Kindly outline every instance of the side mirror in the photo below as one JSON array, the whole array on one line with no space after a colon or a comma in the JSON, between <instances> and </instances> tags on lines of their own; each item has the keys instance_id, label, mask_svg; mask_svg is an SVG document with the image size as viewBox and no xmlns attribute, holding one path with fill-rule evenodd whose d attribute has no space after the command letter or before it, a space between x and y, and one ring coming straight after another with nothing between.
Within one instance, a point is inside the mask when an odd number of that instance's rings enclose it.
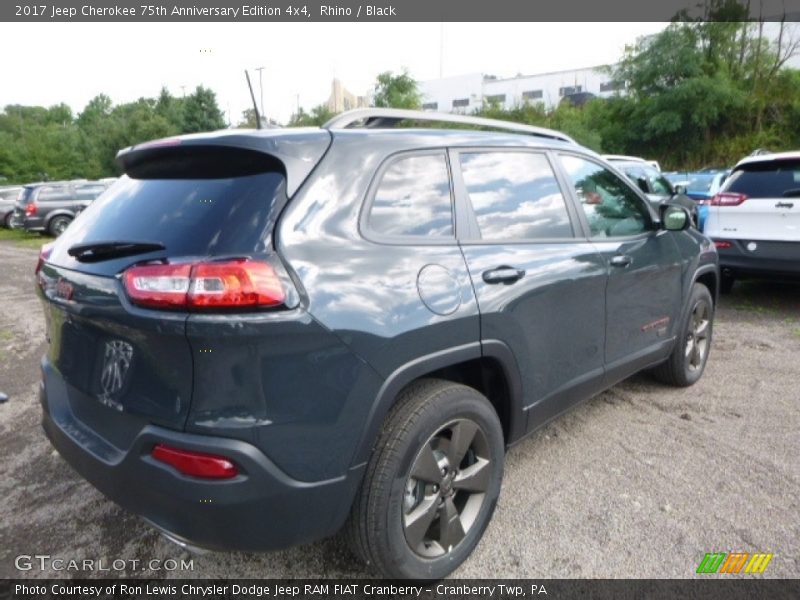
<instances>
[{"instance_id":1,"label":"side mirror","mask_svg":"<svg viewBox=\"0 0 800 600\"><path fill-rule=\"evenodd\" d=\"M692 221L688 210L682 206L671 204L664 204L660 206L661 220L664 229L670 231L682 231L688 229Z\"/></svg>"},{"instance_id":2,"label":"side mirror","mask_svg":"<svg viewBox=\"0 0 800 600\"><path fill-rule=\"evenodd\" d=\"M676 195L685 195L687 190L686 186L682 184L679 184L674 186L674 191Z\"/></svg>"}]
</instances>

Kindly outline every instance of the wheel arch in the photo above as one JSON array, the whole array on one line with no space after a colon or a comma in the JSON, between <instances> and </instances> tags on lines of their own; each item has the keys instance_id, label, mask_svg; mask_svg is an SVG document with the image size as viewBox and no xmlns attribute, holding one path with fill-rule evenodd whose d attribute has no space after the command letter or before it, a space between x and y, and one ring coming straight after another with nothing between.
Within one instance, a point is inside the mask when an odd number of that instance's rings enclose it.
<instances>
[{"instance_id":1,"label":"wheel arch","mask_svg":"<svg viewBox=\"0 0 800 600\"><path fill-rule=\"evenodd\" d=\"M502 341L490 340L482 342L476 342L442 350L418 358L399 367L386 378L377 395L370 412L352 462L355 466L368 461L385 419L405 388L421 378L440 378L472 387L487 397L495 409L501 422L506 446L524 435L525 415L522 409L522 385L518 367L510 349Z\"/></svg>"},{"instance_id":2,"label":"wheel arch","mask_svg":"<svg viewBox=\"0 0 800 600\"><path fill-rule=\"evenodd\" d=\"M74 212L66 209L55 209L47 214L45 218L44 223L45 228L49 228L50 224L54 218L61 217L67 217L73 221L76 216Z\"/></svg>"}]
</instances>

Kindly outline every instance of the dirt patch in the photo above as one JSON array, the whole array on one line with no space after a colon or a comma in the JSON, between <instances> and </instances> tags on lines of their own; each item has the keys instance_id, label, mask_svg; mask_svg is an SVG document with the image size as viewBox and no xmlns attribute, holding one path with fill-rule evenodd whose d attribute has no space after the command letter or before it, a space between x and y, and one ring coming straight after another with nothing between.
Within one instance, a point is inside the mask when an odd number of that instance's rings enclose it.
<instances>
[{"instance_id":1,"label":"dirt patch","mask_svg":"<svg viewBox=\"0 0 800 600\"><path fill-rule=\"evenodd\" d=\"M458 577L691 577L704 553L715 551L774 552L766 577L800 577L800 365L800 286L744 282L722 300L717 316L714 343L705 377L692 388L678 390L658 384L645 375L637 375L575 409L518 445L508 454L503 490L495 516L475 554L454 575ZM166 541L136 517L121 510L82 480L51 448L40 429L38 400L39 358L45 350L43 317L32 290L36 251L1 242L0 387L12 400L0 407L0 527L0 577L45 577L77 575L65 572L16 571L13 560L20 554L44 554L71 559L138 560L193 558L193 571L127 570L116 574L137 577L355 577L368 575L336 539L271 554L219 553L193 557ZM82 571L81 576L109 575Z\"/></svg>"}]
</instances>

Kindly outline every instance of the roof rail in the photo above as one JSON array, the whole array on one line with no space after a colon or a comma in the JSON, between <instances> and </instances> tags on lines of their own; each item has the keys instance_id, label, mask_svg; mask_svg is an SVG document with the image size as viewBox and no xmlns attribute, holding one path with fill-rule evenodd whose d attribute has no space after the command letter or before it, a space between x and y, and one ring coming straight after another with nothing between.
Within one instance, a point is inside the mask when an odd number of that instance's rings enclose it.
<instances>
[{"instance_id":1,"label":"roof rail","mask_svg":"<svg viewBox=\"0 0 800 600\"><path fill-rule=\"evenodd\" d=\"M399 122L405 120L409 120L452 123L481 127L548 138L575 144L575 140L565 134L554 130L495 119L455 114L426 111L386 108L364 108L344 112L334 117L322 125L322 128L333 130L351 128L363 121L362 127L369 128L391 128Z\"/></svg>"}]
</instances>

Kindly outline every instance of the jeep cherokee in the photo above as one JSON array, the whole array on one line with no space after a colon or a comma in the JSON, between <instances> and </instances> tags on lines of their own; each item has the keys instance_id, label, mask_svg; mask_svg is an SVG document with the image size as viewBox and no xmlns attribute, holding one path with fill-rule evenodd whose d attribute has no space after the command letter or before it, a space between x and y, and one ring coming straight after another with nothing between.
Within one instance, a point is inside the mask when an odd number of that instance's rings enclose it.
<instances>
[{"instance_id":1,"label":"jeep cherokee","mask_svg":"<svg viewBox=\"0 0 800 600\"><path fill-rule=\"evenodd\" d=\"M711 241L692 228L685 208L665 204L657 214L640 191L599 156L555 131L472 117L367 108L338 116L321 128L216 132L141 144L118 153L125 177L79 215L59 239L43 250L36 269L37 289L45 310L49 348L42 362L41 400L45 433L68 463L112 500L147 520L175 542L209 549L271 550L343 532L356 554L384 576L436 579L447 575L470 554L488 525L500 492L505 450L574 405L647 367L670 385L689 386L701 376L708 358L718 280L717 254ZM473 126L473 130L424 128L426 120ZM392 128L403 120L415 121L418 128Z\"/></svg>"}]
</instances>

